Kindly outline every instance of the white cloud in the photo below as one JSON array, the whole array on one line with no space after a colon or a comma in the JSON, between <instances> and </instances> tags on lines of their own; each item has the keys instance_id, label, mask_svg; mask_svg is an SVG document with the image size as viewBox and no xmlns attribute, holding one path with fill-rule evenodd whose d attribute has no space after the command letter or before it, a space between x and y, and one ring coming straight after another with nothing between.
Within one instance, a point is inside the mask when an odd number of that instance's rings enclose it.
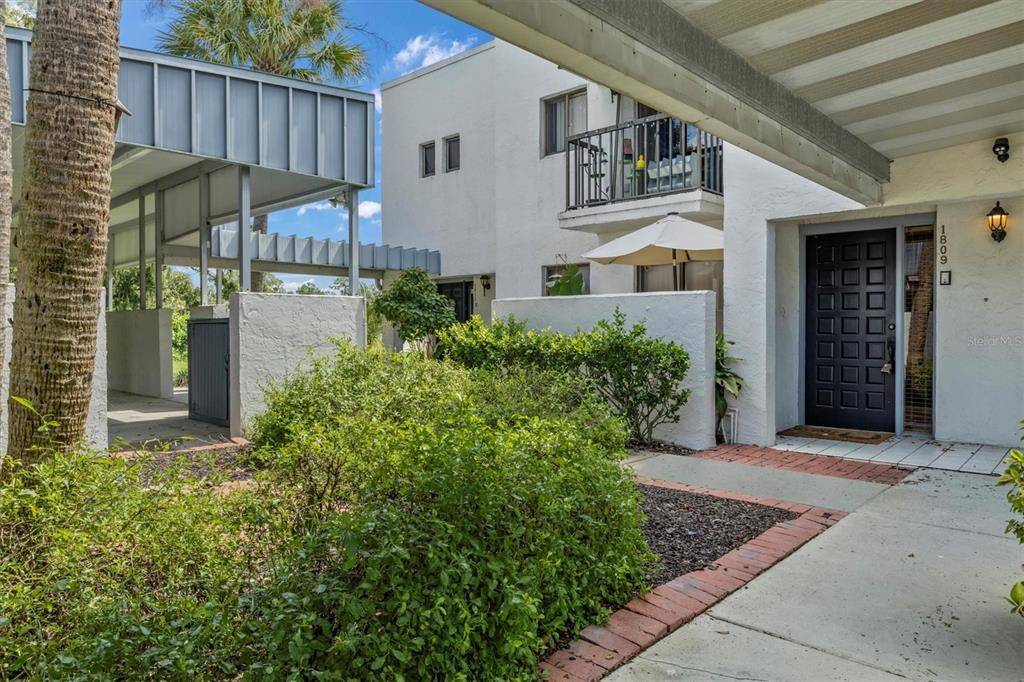
<instances>
[{"instance_id":1,"label":"white cloud","mask_svg":"<svg viewBox=\"0 0 1024 682\"><path fill-rule=\"evenodd\" d=\"M332 210L336 208L328 201L321 201L315 203L302 206L297 210L297 215L301 217L309 210L323 211L324 210Z\"/></svg>"},{"instance_id":2,"label":"white cloud","mask_svg":"<svg viewBox=\"0 0 1024 682\"><path fill-rule=\"evenodd\" d=\"M378 202L369 200L359 202L358 211L359 218L369 219L379 215L381 211L381 204Z\"/></svg>"},{"instance_id":3,"label":"white cloud","mask_svg":"<svg viewBox=\"0 0 1024 682\"><path fill-rule=\"evenodd\" d=\"M404 73L425 67L458 54L472 46L476 39L472 37L464 41L456 40L448 40L436 34L425 35L421 34L408 40L405 45L394 57L394 63Z\"/></svg>"},{"instance_id":4,"label":"white cloud","mask_svg":"<svg viewBox=\"0 0 1024 682\"><path fill-rule=\"evenodd\" d=\"M375 87L377 88L373 88L372 93L374 97L374 102L375 108L378 112L382 111L382 96L380 87Z\"/></svg>"}]
</instances>

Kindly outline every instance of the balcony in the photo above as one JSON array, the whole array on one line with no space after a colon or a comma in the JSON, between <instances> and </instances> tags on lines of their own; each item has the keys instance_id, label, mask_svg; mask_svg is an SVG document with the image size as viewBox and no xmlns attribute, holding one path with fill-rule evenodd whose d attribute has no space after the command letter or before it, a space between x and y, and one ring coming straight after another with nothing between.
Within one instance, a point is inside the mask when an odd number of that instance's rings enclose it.
<instances>
[{"instance_id":1,"label":"balcony","mask_svg":"<svg viewBox=\"0 0 1024 682\"><path fill-rule=\"evenodd\" d=\"M558 215L560 227L597 233L625 231L644 225L670 211L675 211L688 218L717 226L721 224L723 202L722 144L719 138L677 118L661 114L575 135L566 140L566 210Z\"/></svg>"}]
</instances>

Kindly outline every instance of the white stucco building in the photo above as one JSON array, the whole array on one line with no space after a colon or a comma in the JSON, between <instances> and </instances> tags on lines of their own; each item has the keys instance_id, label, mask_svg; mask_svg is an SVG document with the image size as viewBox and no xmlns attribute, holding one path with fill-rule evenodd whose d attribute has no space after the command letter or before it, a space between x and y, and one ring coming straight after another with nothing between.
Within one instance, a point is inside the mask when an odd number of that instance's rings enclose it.
<instances>
[{"instance_id":1,"label":"white stucco building","mask_svg":"<svg viewBox=\"0 0 1024 682\"><path fill-rule=\"evenodd\" d=\"M654 269L640 282L633 267L590 264L580 255L600 244L673 211L720 228L723 212L721 193L682 187L696 182L694 172L665 174L659 191L656 180L631 178L621 172L623 149L670 161L673 156L680 171L683 122L676 120L669 139L669 118L637 128L628 122L657 112L638 110L635 101L575 75L504 41L496 40L382 85L383 147L382 178L384 242L411 243L443 253L441 283L445 293L466 299L465 310L489 319L494 298L541 296L547 280L569 262L584 267L588 293L603 294L670 288L672 267ZM566 141L566 137L625 124L601 139L604 175L597 185L586 168L591 156ZM687 288L721 288L721 264L699 264L689 267ZM446 142L458 139L459 168L450 168ZM434 172L424 172L424 156L434 155ZM581 139L581 145L598 144L598 137ZM572 196L567 193L567 173L574 188ZM691 147L697 129L690 128Z\"/></svg>"},{"instance_id":2,"label":"white stucco building","mask_svg":"<svg viewBox=\"0 0 1024 682\"><path fill-rule=\"evenodd\" d=\"M426 0L429 4L492 33L499 40L389 83L383 89L385 143L383 177L385 238L441 251L443 282L466 282L472 309L487 318L492 298L542 296L547 269L670 211L725 230L725 256L720 288L706 272L686 288L720 289L723 333L732 340L747 387L737 402L740 442L771 445L780 431L801 424L921 434L939 439L1006 446L1017 442L1024 409L1024 228L1024 112L1014 94L1023 84L1018 3L998 2L975 8L951 4L937 17L925 6L830 2L805 10L774 5L770 16L748 16L726 3L649 2L630 11L627 4L557 0L541 3ZM654 150L636 136L639 124L620 126L607 143L602 133L653 110L715 135L679 147L659 132ZM633 267L589 265L589 293L617 293L664 287L658 273L648 273L647 286ZM567 151L549 140L549 118L565 125ZM1004 233L991 228L989 213L1008 212ZM717 183L706 167L717 164L717 149L723 158ZM548 103L564 95L564 120ZM455 164L449 164L448 140L456 140ZM668 191L658 191L659 173L667 174Z\"/></svg>"}]
</instances>

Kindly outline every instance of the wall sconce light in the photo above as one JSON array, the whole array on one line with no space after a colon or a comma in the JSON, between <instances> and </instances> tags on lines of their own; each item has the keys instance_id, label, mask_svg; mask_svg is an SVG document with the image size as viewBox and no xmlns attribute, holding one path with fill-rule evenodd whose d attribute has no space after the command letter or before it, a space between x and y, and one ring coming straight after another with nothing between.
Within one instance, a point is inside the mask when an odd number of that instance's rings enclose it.
<instances>
[{"instance_id":1,"label":"wall sconce light","mask_svg":"<svg viewBox=\"0 0 1024 682\"><path fill-rule=\"evenodd\" d=\"M1004 163L1009 159L1010 155L1009 153L1010 149L1008 138L1003 137L996 139L992 148L993 153L994 153L999 161Z\"/></svg>"},{"instance_id":2,"label":"wall sconce light","mask_svg":"<svg viewBox=\"0 0 1024 682\"><path fill-rule=\"evenodd\" d=\"M993 240L1000 243L1005 238L1008 213L1001 207L999 202L997 201L996 205L987 215L988 224Z\"/></svg>"},{"instance_id":3,"label":"wall sconce light","mask_svg":"<svg viewBox=\"0 0 1024 682\"><path fill-rule=\"evenodd\" d=\"M480 282L482 287L485 291L490 291L491 287L490 275L482 275L480 278Z\"/></svg>"}]
</instances>

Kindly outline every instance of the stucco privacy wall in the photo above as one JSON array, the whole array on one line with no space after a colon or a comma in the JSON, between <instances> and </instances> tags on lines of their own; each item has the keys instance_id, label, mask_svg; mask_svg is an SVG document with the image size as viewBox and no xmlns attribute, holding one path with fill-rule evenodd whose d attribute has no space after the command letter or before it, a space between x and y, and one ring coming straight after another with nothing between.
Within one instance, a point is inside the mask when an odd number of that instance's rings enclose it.
<instances>
[{"instance_id":1,"label":"stucco privacy wall","mask_svg":"<svg viewBox=\"0 0 1024 682\"><path fill-rule=\"evenodd\" d=\"M936 320L934 386L934 435L938 439L1002 445L1018 444L1020 439L1020 421L1024 416L1024 279L1021 274L1024 263L1024 222L1014 219L1024 214L1024 195L1003 198L1001 204L1010 214L1008 233L1003 242L997 243L991 239L985 216L995 203L989 200L939 205L936 212L936 234L946 231L948 264L936 266L936 271L950 270L951 285L935 287Z\"/></svg>"},{"instance_id":2,"label":"stucco privacy wall","mask_svg":"<svg viewBox=\"0 0 1024 682\"><path fill-rule=\"evenodd\" d=\"M724 172L727 184L724 212L725 255L724 268L724 335L735 344L731 353L738 358L735 368L747 384L734 404L739 413L739 442L763 445L775 442L775 319L777 314L775 296L775 234L769 223L772 218L847 210L861 207L856 202L733 145L724 143Z\"/></svg>"},{"instance_id":3,"label":"stucco privacy wall","mask_svg":"<svg viewBox=\"0 0 1024 682\"><path fill-rule=\"evenodd\" d=\"M90 446L104 451L108 445L107 414L107 378L106 327L104 314L98 309L97 350L92 385L92 394L85 429L87 442ZM13 319L13 305L15 296L14 285L8 285L6 307L4 312L5 328L4 342L5 346L4 361L0 383L0 406L8 405L9 389L9 376L12 340L11 320ZM8 439L6 413L0 420L0 460L6 451ZM100 302L107 300L105 294L101 294Z\"/></svg>"},{"instance_id":4,"label":"stucco privacy wall","mask_svg":"<svg viewBox=\"0 0 1024 682\"><path fill-rule=\"evenodd\" d=\"M231 294L229 320L229 407L231 436L241 436L249 420L265 408L263 393L269 384L307 366L311 356L327 356L333 354L332 339L344 338L363 348L366 341L366 322L365 301L362 297L282 294L246 293Z\"/></svg>"},{"instance_id":5,"label":"stucco privacy wall","mask_svg":"<svg viewBox=\"0 0 1024 682\"><path fill-rule=\"evenodd\" d=\"M168 309L113 311L106 313L108 333L108 382L111 389L139 395L169 399L173 397L172 330L171 322L172 311Z\"/></svg>"},{"instance_id":6,"label":"stucco privacy wall","mask_svg":"<svg viewBox=\"0 0 1024 682\"><path fill-rule=\"evenodd\" d=\"M190 319L220 319L229 317L229 304L214 304L212 305L200 306L194 307L190 309Z\"/></svg>"},{"instance_id":7,"label":"stucco privacy wall","mask_svg":"<svg viewBox=\"0 0 1024 682\"><path fill-rule=\"evenodd\" d=\"M580 329L590 329L601 320L611 320L617 306L625 315L627 324L644 323L650 336L681 344L689 354L691 365L682 387L691 389L691 396L680 412L680 422L659 427L654 435L659 439L699 450L715 445L714 371L715 367L715 293L708 291L677 292L499 299L493 305L495 317L513 316L525 322L530 329L550 328L555 331L570 334Z\"/></svg>"}]
</instances>

